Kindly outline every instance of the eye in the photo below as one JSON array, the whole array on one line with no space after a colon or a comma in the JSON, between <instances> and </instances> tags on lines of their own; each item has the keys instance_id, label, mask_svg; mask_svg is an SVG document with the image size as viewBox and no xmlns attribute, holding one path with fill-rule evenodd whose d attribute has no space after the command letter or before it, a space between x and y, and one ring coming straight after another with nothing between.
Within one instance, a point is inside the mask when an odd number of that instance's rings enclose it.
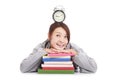
<instances>
[{"instance_id":1,"label":"eye","mask_svg":"<svg viewBox=\"0 0 120 80\"><path fill-rule=\"evenodd\" d=\"M55 36L60 37L60 35L58 34Z\"/></svg>"},{"instance_id":2,"label":"eye","mask_svg":"<svg viewBox=\"0 0 120 80\"><path fill-rule=\"evenodd\" d=\"M67 36L64 36L64 38L67 38Z\"/></svg>"}]
</instances>

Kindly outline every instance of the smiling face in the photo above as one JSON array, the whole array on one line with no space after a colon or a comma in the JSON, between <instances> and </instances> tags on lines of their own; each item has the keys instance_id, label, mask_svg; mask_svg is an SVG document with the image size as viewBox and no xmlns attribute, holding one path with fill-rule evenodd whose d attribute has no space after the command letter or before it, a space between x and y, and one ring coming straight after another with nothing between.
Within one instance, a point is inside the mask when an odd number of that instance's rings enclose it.
<instances>
[{"instance_id":1,"label":"smiling face","mask_svg":"<svg viewBox=\"0 0 120 80\"><path fill-rule=\"evenodd\" d=\"M57 27L59 28L56 28L53 32L51 36L49 34L49 37L51 48L55 48L56 49L61 50L65 49L68 43L67 33L66 32L62 27Z\"/></svg>"}]
</instances>

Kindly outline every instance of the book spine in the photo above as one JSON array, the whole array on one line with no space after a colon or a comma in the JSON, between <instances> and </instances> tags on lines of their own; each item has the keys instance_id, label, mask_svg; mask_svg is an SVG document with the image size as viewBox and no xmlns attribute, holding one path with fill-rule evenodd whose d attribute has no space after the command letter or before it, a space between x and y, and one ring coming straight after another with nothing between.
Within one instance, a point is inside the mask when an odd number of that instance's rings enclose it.
<instances>
[{"instance_id":1,"label":"book spine","mask_svg":"<svg viewBox=\"0 0 120 80\"><path fill-rule=\"evenodd\" d=\"M43 67L42 70L74 70L74 67Z\"/></svg>"},{"instance_id":2,"label":"book spine","mask_svg":"<svg viewBox=\"0 0 120 80\"><path fill-rule=\"evenodd\" d=\"M38 69L38 73L41 74L74 74L74 70L44 70Z\"/></svg>"},{"instance_id":3,"label":"book spine","mask_svg":"<svg viewBox=\"0 0 120 80\"><path fill-rule=\"evenodd\" d=\"M42 67L73 67L73 65L51 65L41 64Z\"/></svg>"},{"instance_id":4,"label":"book spine","mask_svg":"<svg viewBox=\"0 0 120 80\"><path fill-rule=\"evenodd\" d=\"M71 56L43 56L43 58L71 58Z\"/></svg>"},{"instance_id":5,"label":"book spine","mask_svg":"<svg viewBox=\"0 0 120 80\"><path fill-rule=\"evenodd\" d=\"M74 56L74 54L72 53L49 53L48 56Z\"/></svg>"},{"instance_id":6,"label":"book spine","mask_svg":"<svg viewBox=\"0 0 120 80\"><path fill-rule=\"evenodd\" d=\"M44 58L41 60L46 61L71 61L71 59L69 58Z\"/></svg>"},{"instance_id":7,"label":"book spine","mask_svg":"<svg viewBox=\"0 0 120 80\"><path fill-rule=\"evenodd\" d=\"M72 65L72 61L66 61L56 62L58 61L54 62L52 61L50 62L44 62L44 64L52 64L57 65L59 64L64 65L62 64L67 65Z\"/></svg>"}]
</instances>

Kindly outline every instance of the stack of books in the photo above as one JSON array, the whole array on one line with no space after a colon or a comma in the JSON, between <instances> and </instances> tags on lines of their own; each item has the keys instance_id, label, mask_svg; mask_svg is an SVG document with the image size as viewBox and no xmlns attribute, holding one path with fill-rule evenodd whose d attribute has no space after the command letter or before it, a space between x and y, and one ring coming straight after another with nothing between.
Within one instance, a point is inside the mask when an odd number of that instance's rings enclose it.
<instances>
[{"instance_id":1,"label":"stack of books","mask_svg":"<svg viewBox=\"0 0 120 80\"><path fill-rule=\"evenodd\" d=\"M48 54L46 55L48 56L43 56L42 58L43 64L41 64L42 69L38 69L38 73L43 74L41 73L45 73L48 74L46 73L55 74L73 74L74 72L74 68L73 63L71 59L71 56L75 55L71 53L50 53Z\"/></svg>"}]
</instances>

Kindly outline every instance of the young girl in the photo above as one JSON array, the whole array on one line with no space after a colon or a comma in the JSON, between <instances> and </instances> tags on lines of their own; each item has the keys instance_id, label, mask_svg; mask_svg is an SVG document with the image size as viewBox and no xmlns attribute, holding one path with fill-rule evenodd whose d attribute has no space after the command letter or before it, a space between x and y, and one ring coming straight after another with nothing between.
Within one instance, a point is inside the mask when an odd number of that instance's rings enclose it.
<instances>
[{"instance_id":1,"label":"young girl","mask_svg":"<svg viewBox=\"0 0 120 80\"><path fill-rule=\"evenodd\" d=\"M75 69L78 69L78 67L80 71L78 72L85 73L92 73L96 72L97 68L97 66L94 60L86 55L83 50L74 44L73 44L69 42L70 40L70 33L69 29L66 24L65 24L61 22L56 22L52 24L49 29L48 39L34 48L33 52L29 55L29 57L23 60L20 66L21 73L22 72L36 72L38 68L40 68L42 62L41 60L42 56L52 52L52 53L55 52L69 52L67 53L71 52L75 54L72 58L74 65Z\"/></svg>"}]
</instances>

